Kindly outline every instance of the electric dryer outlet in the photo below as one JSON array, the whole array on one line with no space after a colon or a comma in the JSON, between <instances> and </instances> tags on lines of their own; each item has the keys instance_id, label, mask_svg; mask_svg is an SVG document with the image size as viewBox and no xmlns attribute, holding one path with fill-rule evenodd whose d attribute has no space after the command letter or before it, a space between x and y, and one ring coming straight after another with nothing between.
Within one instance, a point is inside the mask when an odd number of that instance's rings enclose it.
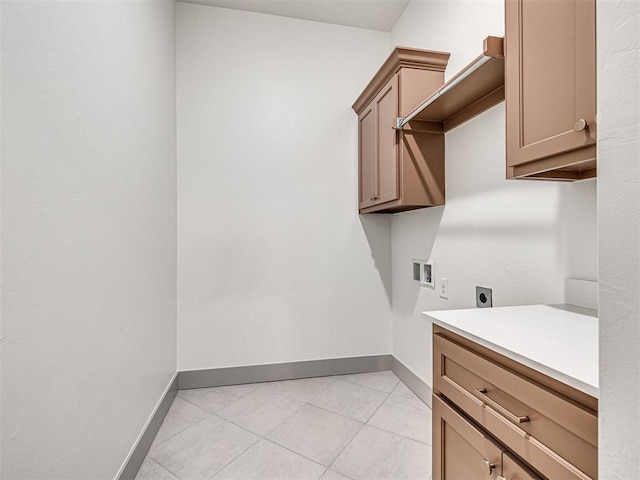
<instances>
[{"instance_id":1,"label":"electric dryer outlet","mask_svg":"<svg viewBox=\"0 0 640 480\"><path fill-rule=\"evenodd\" d=\"M476 286L476 306L479 308L485 308L492 307L492 290L491 288Z\"/></svg>"}]
</instances>

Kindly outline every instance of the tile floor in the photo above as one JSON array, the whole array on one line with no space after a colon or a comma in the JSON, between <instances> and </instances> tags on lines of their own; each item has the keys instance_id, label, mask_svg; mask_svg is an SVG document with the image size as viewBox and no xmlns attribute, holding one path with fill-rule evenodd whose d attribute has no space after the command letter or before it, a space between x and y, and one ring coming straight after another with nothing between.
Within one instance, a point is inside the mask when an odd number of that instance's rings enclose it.
<instances>
[{"instance_id":1,"label":"tile floor","mask_svg":"<svg viewBox=\"0 0 640 480\"><path fill-rule=\"evenodd\" d=\"M179 391L138 475L136 480L290 480L378 480L428 480L431 473L431 410L390 371Z\"/></svg>"}]
</instances>

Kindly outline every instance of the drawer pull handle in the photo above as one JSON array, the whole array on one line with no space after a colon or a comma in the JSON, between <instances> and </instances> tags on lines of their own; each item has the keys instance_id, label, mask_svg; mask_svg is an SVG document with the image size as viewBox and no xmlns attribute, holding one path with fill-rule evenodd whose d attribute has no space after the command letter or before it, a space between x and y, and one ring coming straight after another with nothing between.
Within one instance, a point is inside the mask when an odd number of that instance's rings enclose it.
<instances>
[{"instance_id":1,"label":"drawer pull handle","mask_svg":"<svg viewBox=\"0 0 640 480\"><path fill-rule=\"evenodd\" d=\"M492 473L494 468L496 468L496 464L488 461L489 460L484 459L483 462L483 472L487 475L491 475Z\"/></svg>"},{"instance_id":2,"label":"drawer pull handle","mask_svg":"<svg viewBox=\"0 0 640 480\"><path fill-rule=\"evenodd\" d=\"M522 423L529 422L530 418L527 416L519 416L514 414L498 403L492 399L487 395L487 389L483 388L479 388L475 390L481 395L483 400L489 405L501 413L512 421L519 424Z\"/></svg>"}]
</instances>

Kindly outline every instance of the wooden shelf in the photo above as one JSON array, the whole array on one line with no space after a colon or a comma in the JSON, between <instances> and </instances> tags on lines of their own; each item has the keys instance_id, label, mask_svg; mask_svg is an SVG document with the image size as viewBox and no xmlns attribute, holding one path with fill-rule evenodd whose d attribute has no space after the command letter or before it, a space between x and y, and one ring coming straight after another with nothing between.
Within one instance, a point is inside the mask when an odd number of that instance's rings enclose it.
<instances>
[{"instance_id":1,"label":"wooden shelf","mask_svg":"<svg viewBox=\"0 0 640 480\"><path fill-rule=\"evenodd\" d=\"M398 127L402 128L411 122L416 127L422 122L437 122L442 124L445 132L450 130L503 101L505 97L504 90L504 58L503 37L490 37L485 38L483 53L446 83L403 119L399 122Z\"/></svg>"}]
</instances>

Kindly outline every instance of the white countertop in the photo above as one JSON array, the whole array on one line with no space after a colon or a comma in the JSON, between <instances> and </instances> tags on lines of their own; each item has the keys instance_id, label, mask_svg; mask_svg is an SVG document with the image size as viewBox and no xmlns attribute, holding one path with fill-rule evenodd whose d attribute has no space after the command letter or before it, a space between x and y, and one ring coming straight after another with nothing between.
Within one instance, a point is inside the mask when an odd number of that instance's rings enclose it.
<instances>
[{"instance_id":1,"label":"white countertop","mask_svg":"<svg viewBox=\"0 0 640 480\"><path fill-rule=\"evenodd\" d=\"M598 320L596 311L567 305L550 306L546 305L500 307L434 311L422 312L425 316L438 325L514 360L597 398L598 394Z\"/></svg>"}]
</instances>

